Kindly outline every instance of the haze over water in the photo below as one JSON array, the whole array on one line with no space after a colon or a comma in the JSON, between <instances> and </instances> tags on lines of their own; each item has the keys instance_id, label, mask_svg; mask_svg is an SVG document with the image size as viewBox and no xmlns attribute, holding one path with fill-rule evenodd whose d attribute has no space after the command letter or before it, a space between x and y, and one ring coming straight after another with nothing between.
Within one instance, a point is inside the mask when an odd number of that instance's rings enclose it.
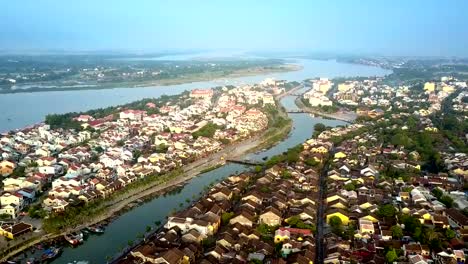
<instances>
[{"instance_id":1,"label":"haze over water","mask_svg":"<svg viewBox=\"0 0 468 264\"><path fill-rule=\"evenodd\" d=\"M4 132L9 130L18 129L44 121L45 115L53 113L57 113L78 112L98 108L123 104L144 98L153 97L158 97L164 94L171 95L196 88L205 88L225 85L228 84L248 84L257 83L266 78L271 78L282 79L290 81L301 81L308 78L321 77L331 78L336 77L369 76L383 76L391 72L381 68L355 64L340 63L332 60L328 61L310 60L298 60L294 63L304 66L301 70L292 72L278 73L244 77L224 79L202 82L198 82L175 85L132 88L107 89L95 90L62 91L26 93L4 94L0 95L0 131ZM178 59L184 59L180 54ZM195 55L185 55L189 58Z\"/></svg>"}]
</instances>

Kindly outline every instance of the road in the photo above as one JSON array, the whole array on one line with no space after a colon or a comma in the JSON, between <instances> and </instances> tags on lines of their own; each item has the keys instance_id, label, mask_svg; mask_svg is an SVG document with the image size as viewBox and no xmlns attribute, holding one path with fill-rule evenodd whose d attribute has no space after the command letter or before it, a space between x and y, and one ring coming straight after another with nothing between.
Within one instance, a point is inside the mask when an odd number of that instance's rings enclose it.
<instances>
[{"instance_id":1,"label":"road","mask_svg":"<svg viewBox=\"0 0 468 264\"><path fill-rule=\"evenodd\" d=\"M317 222L316 226L317 230L316 239L316 263L320 264L324 263L325 253L324 233L325 219L325 212L326 206L325 202L327 195L327 185L326 183L327 179L327 175L331 161L335 151L333 148L329 153L329 156L323 168L322 168L319 180L319 197L317 213Z\"/></svg>"}]
</instances>

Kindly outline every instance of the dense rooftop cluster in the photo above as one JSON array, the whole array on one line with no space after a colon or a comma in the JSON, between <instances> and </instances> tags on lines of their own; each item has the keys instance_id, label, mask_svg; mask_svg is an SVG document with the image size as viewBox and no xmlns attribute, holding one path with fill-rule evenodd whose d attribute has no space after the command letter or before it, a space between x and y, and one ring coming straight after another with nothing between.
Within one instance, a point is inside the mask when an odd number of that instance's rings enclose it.
<instances>
[{"instance_id":1,"label":"dense rooftop cluster","mask_svg":"<svg viewBox=\"0 0 468 264\"><path fill-rule=\"evenodd\" d=\"M285 90L270 86L248 86L213 89L197 89L164 102L146 100L143 105L135 108L123 106L110 113L105 109L99 112L60 116L53 116L53 124L41 124L21 130L3 134L0 140L0 152L2 156L0 163L0 172L3 177L0 215L15 220L22 211L27 211L28 204L34 204L29 213L36 216L42 216L53 213L58 215L69 207L80 206L112 196L115 192L150 176L162 175L175 170L183 165L206 157L211 153L220 151L225 145L248 138L266 129L270 118L268 113L264 108L275 104L274 96ZM70 124L78 129L69 128ZM42 205L38 207L38 200Z\"/></svg>"}]
</instances>

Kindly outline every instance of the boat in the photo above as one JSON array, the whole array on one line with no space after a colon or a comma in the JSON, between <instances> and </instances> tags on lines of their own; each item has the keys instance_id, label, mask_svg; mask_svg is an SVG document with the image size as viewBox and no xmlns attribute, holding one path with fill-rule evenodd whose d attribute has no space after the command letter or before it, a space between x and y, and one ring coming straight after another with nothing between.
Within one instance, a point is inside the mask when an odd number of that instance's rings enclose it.
<instances>
[{"instance_id":1,"label":"boat","mask_svg":"<svg viewBox=\"0 0 468 264\"><path fill-rule=\"evenodd\" d=\"M26 263L27 264L34 264L39 263L33 258L31 258L27 260Z\"/></svg>"},{"instance_id":2,"label":"boat","mask_svg":"<svg viewBox=\"0 0 468 264\"><path fill-rule=\"evenodd\" d=\"M71 234L74 238L78 240L79 243L82 243L84 240L84 236L82 232L78 231L77 231L75 232L74 232Z\"/></svg>"},{"instance_id":3,"label":"boat","mask_svg":"<svg viewBox=\"0 0 468 264\"><path fill-rule=\"evenodd\" d=\"M64 239L72 245L76 245L80 243L78 239L76 239L73 235L69 234L65 234L67 235L64 235Z\"/></svg>"},{"instance_id":4,"label":"boat","mask_svg":"<svg viewBox=\"0 0 468 264\"><path fill-rule=\"evenodd\" d=\"M104 233L104 229L103 227L98 225L93 225L95 226L91 226L87 227L87 229L89 232L99 234Z\"/></svg>"},{"instance_id":5,"label":"boat","mask_svg":"<svg viewBox=\"0 0 468 264\"><path fill-rule=\"evenodd\" d=\"M52 247L50 248L45 250L41 257L41 261L46 261L51 260L57 257L61 252L61 248Z\"/></svg>"}]
</instances>

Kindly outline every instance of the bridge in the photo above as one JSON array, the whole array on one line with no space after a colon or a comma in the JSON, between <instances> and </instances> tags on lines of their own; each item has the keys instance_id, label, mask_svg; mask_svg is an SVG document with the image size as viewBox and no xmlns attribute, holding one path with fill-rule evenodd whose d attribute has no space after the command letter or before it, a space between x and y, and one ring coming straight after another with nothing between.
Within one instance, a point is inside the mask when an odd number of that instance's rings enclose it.
<instances>
[{"instance_id":1,"label":"bridge","mask_svg":"<svg viewBox=\"0 0 468 264\"><path fill-rule=\"evenodd\" d=\"M293 96L298 96L298 97L303 95L303 93L291 93L288 95Z\"/></svg>"},{"instance_id":2,"label":"bridge","mask_svg":"<svg viewBox=\"0 0 468 264\"><path fill-rule=\"evenodd\" d=\"M252 166L263 165L263 163L258 161L251 160L233 159L227 159L226 162L234 163L239 164Z\"/></svg>"},{"instance_id":3,"label":"bridge","mask_svg":"<svg viewBox=\"0 0 468 264\"><path fill-rule=\"evenodd\" d=\"M287 113L293 113L291 114L298 113L312 113L310 112L299 109L295 110L288 110Z\"/></svg>"}]
</instances>

